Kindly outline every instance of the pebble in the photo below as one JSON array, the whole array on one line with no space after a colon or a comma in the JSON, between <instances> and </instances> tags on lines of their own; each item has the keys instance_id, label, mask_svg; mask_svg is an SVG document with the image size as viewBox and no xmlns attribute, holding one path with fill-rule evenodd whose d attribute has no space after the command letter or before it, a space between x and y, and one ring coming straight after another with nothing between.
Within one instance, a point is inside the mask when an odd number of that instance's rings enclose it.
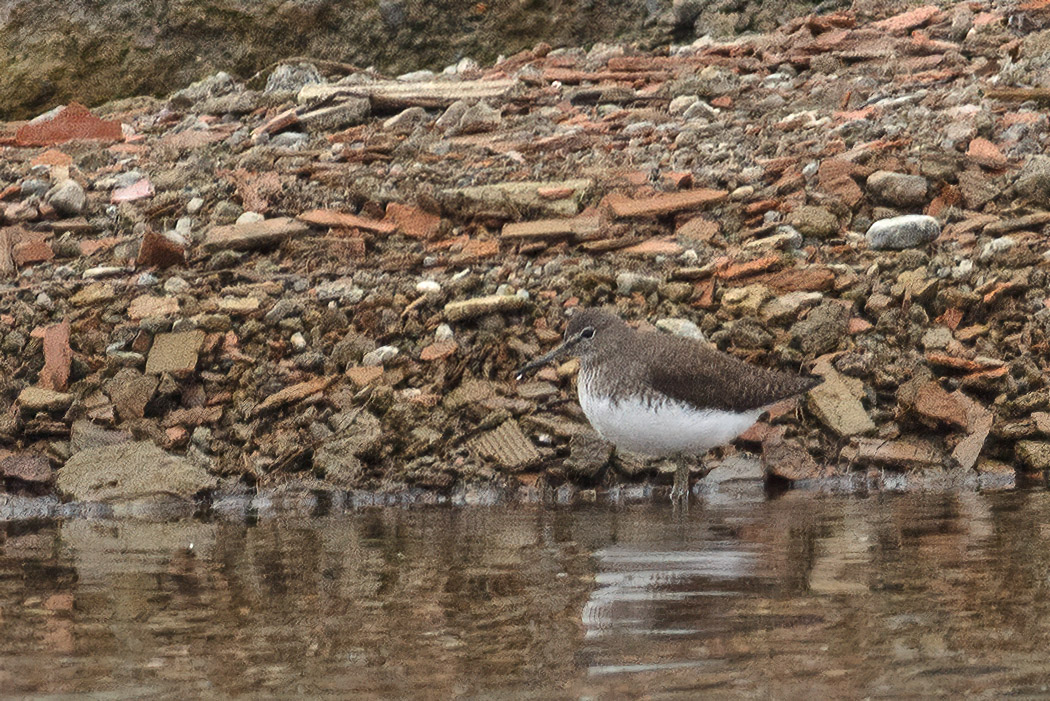
<instances>
[{"instance_id":1,"label":"pebble","mask_svg":"<svg viewBox=\"0 0 1050 701\"><path fill-rule=\"evenodd\" d=\"M163 288L165 292L175 295L187 292L191 286L187 281L179 277L172 277L165 281Z\"/></svg>"},{"instance_id":2,"label":"pebble","mask_svg":"<svg viewBox=\"0 0 1050 701\"><path fill-rule=\"evenodd\" d=\"M875 250L900 250L917 247L933 241L940 235L941 226L936 218L925 215L905 215L886 219L882 219L871 224L865 235L870 247Z\"/></svg>"},{"instance_id":3,"label":"pebble","mask_svg":"<svg viewBox=\"0 0 1050 701\"><path fill-rule=\"evenodd\" d=\"M86 195L82 186L71 178L67 178L48 191L45 200L61 214L68 216L76 216L82 213L86 204Z\"/></svg>"},{"instance_id":4,"label":"pebble","mask_svg":"<svg viewBox=\"0 0 1050 701\"><path fill-rule=\"evenodd\" d=\"M234 224L249 224L263 221L266 218L260 213L249 211L245 211L237 217Z\"/></svg>"},{"instance_id":5,"label":"pebble","mask_svg":"<svg viewBox=\"0 0 1050 701\"><path fill-rule=\"evenodd\" d=\"M204 200L199 197L194 197L187 203L186 210L187 214L194 215L198 213L202 208L204 204Z\"/></svg>"},{"instance_id":6,"label":"pebble","mask_svg":"<svg viewBox=\"0 0 1050 701\"><path fill-rule=\"evenodd\" d=\"M437 281L431 280L422 280L417 283L415 287L416 291L422 294L433 295L441 292L441 285Z\"/></svg>"},{"instance_id":7,"label":"pebble","mask_svg":"<svg viewBox=\"0 0 1050 701\"><path fill-rule=\"evenodd\" d=\"M629 295L635 292L641 292L647 294L656 291L660 283L660 279L655 277L643 275L631 272L621 272L616 277L617 292L621 295Z\"/></svg>"},{"instance_id":8,"label":"pebble","mask_svg":"<svg viewBox=\"0 0 1050 701\"><path fill-rule=\"evenodd\" d=\"M879 199L892 205L905 208L918 207L926 202L929 184L925 177L886 171L876 171L867 178L867 186L869 191Z\"/></svg>"},{"instance_id":9,"label":"pebble","mask_svg":"<svg viewBox=\"0 0 1050 701\"><path fill-rule=\"evenodd\" d=\"M434 334L435 342L441 343L442 342L452 341L454 338L454 332L450 325L446 324L440 324L435 330Z\"/></svg>"},{"instance_id":10,"label":"pebble","mask_svg":"<svg viewBox=\"0 0 1050 701\"><path fill-rule=\"evenodd\" d=\"M674 335L706 342L706 338L701 329L693 322L687 319L671 318L658 319L655 325L658 328Z\"/></svg>"},{"instance_id":11,"label":"pebble","mask_svg":"<svg viewBox=\"0 0 1050 701\"><path fill-rule=\"evenodd\" d=\"M399 349L395 346L388 345L381 346L365 354L362 358L361 364L364 366L378 366L383 365L394 358L399 354Z\"/></svg>"}]
</instances>

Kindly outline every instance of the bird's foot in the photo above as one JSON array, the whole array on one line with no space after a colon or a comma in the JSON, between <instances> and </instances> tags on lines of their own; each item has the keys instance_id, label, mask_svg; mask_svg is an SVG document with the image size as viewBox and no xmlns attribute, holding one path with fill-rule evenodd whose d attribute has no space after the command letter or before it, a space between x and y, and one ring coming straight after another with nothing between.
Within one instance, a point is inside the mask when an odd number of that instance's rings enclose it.
<instances>
[{"instance_id":1,"label":"bird's foot","mask_svg":"<svg viewBox=\"0 0 1050 701\"><path fill-rule=\"evenodd\" d=\"M679 459L677 465L674 478L674 481L670 495L671 500L676 504L683 502L687 503L689 494L689 467L687 462L683 459Z\"/></svg>"}]
</instances>

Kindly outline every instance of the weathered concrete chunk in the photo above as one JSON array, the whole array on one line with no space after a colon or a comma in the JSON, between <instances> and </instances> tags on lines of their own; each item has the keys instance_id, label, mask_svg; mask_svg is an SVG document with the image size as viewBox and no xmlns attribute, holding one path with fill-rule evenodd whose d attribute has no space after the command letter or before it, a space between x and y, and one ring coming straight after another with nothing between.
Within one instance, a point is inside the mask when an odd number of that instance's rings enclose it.
<instances>
[{"instance_id":1,"label":"weathered concrete chunk","mask_svg":"<svg viewBox=\"0 0 1050 701\"><path fill-rule=\"evenodd\" d=\"M707 206L719 203L725 200L728 195L728 191L707 189L695 189L657 195L641 199L631 199L624 197L610 197L609 202L613 213L616 217L623 218L658 216Z\"/></svg>"},{"instance_id":2,"label":"weathered concrete chunk","mask_svg":"<svg viewBox=\"0 0 1050 701\"><path fill-rule=\"evenodd\" d=\"M31 483L43 483L50 482L53 476L53 472L49 461L45 456L29 453L23 453L6 457L0 461L0 477L12 478Z\"/></svg>"},{"instance_id":3,"label":"weathered concrete chunk","mask_svg":"<svg viewBox=\"0 0 1050 701\"><path fill-rule=\"evenodd\" d=\"M812 237L825 238L832 236L838 233L840 227L838 217L825 207L805 205L791 212L787 219L787 223L803 235Z\"/></svg>"},{"instance_id":4,"label":"weathered concrete chunk","mask_svg":"<svg viewBox=\"0 0 1050 701\"><path fill-rule=\"evenodd\" d=\"M946 460L939 448L930 441L914 437L909 437L897 440L886 440L874 438L855 438L852 445L843 449L841 458L853 462L902 469L944 468Z\"/></svg>"},{"instance_id":5,"label":"weathered concrete chunk","mask_svg":"<svg viewBox=\"0 0 1050 701\"><path fill-rule=\"evenodd\" d=\"M57 411L66 409L71 405L74 398L72 394L36 387L27 387L20 392L17 399L17 403L24 412L47 411Z\"/></svg>"},{"instance_id":6,"label":"weathered concrete chunk","mask_svg":"<svg viewBox=\"0 0 1050 701\"><path fill-rule=\"evenodd\" d=\"M289 404L300 401L310 396L323 391L336 380L336 375L308 380L285 388L269 396L255 408L254 415Z\"/></svg>"},{"instance_id":7,"label":"weathered concrete chunk","mask_svg":"<svg viewBox=\"0 0 1050 701\"><path fill-rule=\"evenodd\" d=\"M578 214L581 199L593 188L594 182L588 178L554 182L509 182L444 190L438 194L438 199L444 209L458 213L462 216L487 217L510 219L518 219L525 215L568 217ZM539 191L549 188L571 188L574 196L557 199L547 199L541 196Z\"/></svg>"},{"instance_id":8,"label":"weathered concrete chunk","mask_svg":"<svg viewBox=\"0 0 1050 701\"><path fill-rule=\"evenodd\" d=\"M526 305L527 300L516 295L491 295L472 299L447 303L444 309L445 318L450 321L459 321L489 314L521 309Z\"/></svg>"},{"instance_id":9,"label":"weathered concrete chunk","mask_svg":"<svg viewBox=\"0 0 1050 701\"><path fill-rule=\"evenodd\" d=\"M875 430L875 425L863 407L858 397L863 394L863 385L860 380L845 377L830 367L825 367L820 373L826 380L807 394L809 408L820 421L837 435L843 437L864 434Z\"/></svg>"},{"instance_id":10,"label":"weathered concrete chunk","mask_svg":"<svg viewBox=\"0 0 1050 701\"><path fill-rule=\"evenodd\" d=\"M807 354L819 355L836 350L839 344L846 336L850 317L849 310L841 304L833 301L826 301L810 311L804 319L793 325L790 331L795 343Z\"/></svg>"},{"instance_id":11,"label":"weathered concrete chunk","mask_svg":"<svg viewBox=\"0 0 1050 701\"><path fill-rule=\"evenodd\" d=\"M143 418L147 404L151 401L159 383L159 378L155 376L144 375L132 368L124 368L106 383L104 387L106 393L112 401L121 420L125 421Z\"/></svg>"},{"instance_id":12,"label":"weathered concrete chunk","mask_svg":"<svg viewBox=\"0 0 1050 701\"><path fill-rule=\"evenodd\" d=\"M129 499L165 493L187 497L215 486L216 478L188 460L167 453L149 441L137 442L82 450L71 457L59 471L56 482L59 489L77 501L104 501Z\"/></svg>"},{"instance_id":13,"label":"weathered concrete chunk","mask_svg":"<svg viewBox=\"0 0 1050 701\"><path fill-rule=\"evenodd\" d=\"M97 282L89 285L79 291L70 298L70 303L78 307L85 307L98 305L108 303L116 298L116 293L114 287L108 283Z\"/></svg>"},{"instance_id":14,"label":"weathered concrete chunk","mask_svg":"<svg viewBox=\"0 0 1050 701\"><path fill-rule=\"evenodd\" d=\"M570 476L579 479L593 480L608 464L613 452L613 445L603 439L594 431L586 431L574 436L570 441L570 455L563 461L563 467Z\"/></svg>"},{"instance_id":15,"label":"weathered concrete chunk","mask_svg":"<svg viewBox=\"0 0 1050 701\"><path fill-rule=\"evenodd\" d=\"M921 246L934 240L940 235L941 227L937 219L926 215L905 215L887 219L883 219L872 223L865 235L870 247L876 250L901 250Z\"/></svg>"},{"instance_id":16,"label":"weathered concrete chunk","mask_svg":"<svg viewBox=\"0 0 1050 701\"><path fill-rule=\"evenodd\" d=\"M1027 469L1033 471L1046 470L1050 469L1050 442L1031 440L1020 440L1015 445L1015 454L1018 461Z\"/></svg>"},{"instance_id":17,"label":"weathered concrete chunk","mask_svg":"<svg viewBox=\"0 0 1050 701\"><path fill-rule=\"evenodd\" d=\"M248 223L216 226L209 230L205 237L203 244L204 249L209 252L224 250L249 250L277 245L286 239L309 231L309 225L290 218L284 217Z\"/></svg>"},{"instance_id":18,"label":"weathered concrete chunk","mask_svg":"<svg viewBox=\"0 0 1050 701\"><path fill-rule=\"evenodd\" d=\"M887 171L877 171L868 177L866 185L869 191L878 199L898 207L917 207L923 205L927 199L928 183L925 177Z\"/></svg>"},{"instance_id":19,"label":"weathered concrete chunk","mask_svg":"<svg viewBox=\"0 0 1050 701\"><path fill-rule=\"evenodd\" d=\"M204 331L196 329L190 331L158 334L155 338L146 361L146 373L151 374L158 374L166 372L177 374L183 374L193 372L196 368L199 352L205 337Z\"/></svg>"},{"instance_id":20,"label":"weathered concrete chunk","mask_svg":"<svg viewBox=\"0 0 1050 701\"><path fill-rule=\"evenodd\" d=\"M514 472L524 470L538 463L541 456L529 439L525 436L517 422L509 418L497 428L482 434L468 442L468 446L482 457L496 463L503 469Z\"/></svg>"},{"instance_id":21,"label":"weathered concrete chunk","mask_svg":"<svg viewBox=\"0 0 1050 701\"><path fill-rule=\"evenodd\" d=\"M111 430L95 424L85 418L73 422L70 435L70 448L72 453L90 449L128 443L134 440L130 432Z\"/></svg>"}]
</instances>

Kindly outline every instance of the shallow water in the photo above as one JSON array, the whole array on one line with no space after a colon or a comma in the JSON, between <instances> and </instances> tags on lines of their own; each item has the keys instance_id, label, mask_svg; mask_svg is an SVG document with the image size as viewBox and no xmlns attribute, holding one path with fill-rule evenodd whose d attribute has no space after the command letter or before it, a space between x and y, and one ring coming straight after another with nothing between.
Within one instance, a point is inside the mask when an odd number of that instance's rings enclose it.
<instances>
[{"instance_id":1,"label":"shallow water","mask_svg":"<svg viewBox=\"0 0 1050 701\"><path fill-rule=\"evenodd\" d=\"M882 494L866 497L790 492L776 499L696 505L683 517L664 505L438 507L365 509L318 517L272 517L253 523L215 521L41 520L0 524L0 693L51 698L92 691L107 698L333 695L344 697L603 698L648 697L781 698L1050 695L1050 493L1036 489L997 493Z\"/></svg>"}]
</instances>

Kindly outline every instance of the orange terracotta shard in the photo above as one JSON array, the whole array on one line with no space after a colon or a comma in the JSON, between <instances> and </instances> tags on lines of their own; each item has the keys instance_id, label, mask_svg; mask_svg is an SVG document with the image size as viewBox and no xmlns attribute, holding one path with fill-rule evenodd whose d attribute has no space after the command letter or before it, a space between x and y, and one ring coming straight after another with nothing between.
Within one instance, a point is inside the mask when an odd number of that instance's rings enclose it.
<instances>
[{"instance_id":1,"label":"orange terracotta shard","mask_svg":"<svg viewBox=\"0 0 1050 701\"><path fill-rule=\"evenodd\" d=\"M123 137L120 121L103 120L95 116L83 105L74 102L67 106L32 120L18 129L15 141L18 146L46 146L74 140L120 141Z\"/></svg>"}]
</instances>

